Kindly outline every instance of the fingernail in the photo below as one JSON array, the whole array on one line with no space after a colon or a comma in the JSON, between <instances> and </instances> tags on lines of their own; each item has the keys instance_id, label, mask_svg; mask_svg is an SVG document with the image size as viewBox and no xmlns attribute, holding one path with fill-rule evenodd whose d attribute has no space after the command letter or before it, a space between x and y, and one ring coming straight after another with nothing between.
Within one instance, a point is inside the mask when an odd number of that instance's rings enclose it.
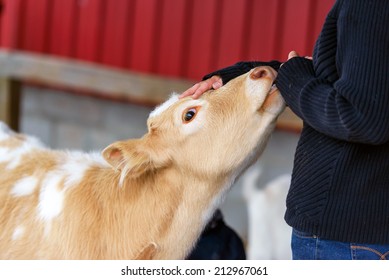
<instances>
[{"instance_id":1,"label":"fingernail","mask_svg":"<svg viewBox=\"0 0 389 280\"><path fill-rule=\"evenodd\" d=\"M217 89L221 87L221 83L220 82L217 82L213 83L212 87L215 89Z\"/></svg>"}]
</instances>

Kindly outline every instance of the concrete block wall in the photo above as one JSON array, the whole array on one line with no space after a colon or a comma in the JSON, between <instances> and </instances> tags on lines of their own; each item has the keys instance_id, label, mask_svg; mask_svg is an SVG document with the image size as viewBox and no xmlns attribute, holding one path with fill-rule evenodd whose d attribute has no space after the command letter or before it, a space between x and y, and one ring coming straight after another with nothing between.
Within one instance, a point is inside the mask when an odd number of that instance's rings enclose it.
<instances>
[{"instance_id":1,"label":"concrete block wall","mask_svg":"<svg viewBox=\"0 0 389 280\"><path fill-rule=\"evenodd\" d=\"M146 123L148 115L152 108L120 103L83 96L74 95L62 91L29 86L23 88L23 93L21 113L21 131L38 137L47 145L53 148L86 150L84 151L100 150L116 140L141 137L147 130Z\"/></svg>"},{"instance_id":2,"label":"concrete block wall","mask_svg":"<svg viewBox=\"0 0 389 280\"><path fill-rule=\"evenodd\" d=\"M146 122L148 115L153 108L142 106L121 103L84 96L74 95L58 90L28 86L24 86L23 91L21 114L21 132L34 135L40 139L48 146L52 148L91 151L97 151L101 150L114 141L131 138L139 138L147 131ZM275 130L262 156L253 168L262 171L257 183L259 188L279 175L291 172L295 147L298 139L298 134ZM247 211L245 201L242 195L242 182L240 177L228 195L221 208L227 222L245 241L247 237Z\"/></svg>"}]
</instances>

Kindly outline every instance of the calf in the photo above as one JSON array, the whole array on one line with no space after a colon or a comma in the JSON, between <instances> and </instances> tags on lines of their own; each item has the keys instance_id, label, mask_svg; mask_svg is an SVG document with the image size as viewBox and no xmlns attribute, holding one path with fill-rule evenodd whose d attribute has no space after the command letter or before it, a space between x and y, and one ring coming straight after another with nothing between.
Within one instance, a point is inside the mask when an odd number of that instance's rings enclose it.
<instances>
[{"instance_id":1,"label":"calf","mask_svg":"<svg viewBox=\"0 0 389 280\"><path fill-rule=\"evenodd\" d=\"M257 168L250 168L244 175L242 180L244 196L247 204L248 222L248 234L247 259L258 259L267 260L271 259L284 260L292 259L290 244L292 229L284 220L284 216L286 209L286 198L290 183L291 178L289 174L279 175L261 188L258 188L257 178L260 176L261 171Z\"/></svg>"},{"instance_id":2,"label":"calf","mask_svg":"<svg viewBox=\"0 0 389 280\"><path fill-rule=\"evenodd\" d=\"M45 148L32 138L12 132L3 125L0 134L0 258L5 259L184 259L191 250L207 222L236 178L257 159L275 125L276 118L284 108L284 103L276 88L272 86L277 72L270 68L259 67L235 79L220 89L207 92L199 99L186 98L180 99L175 95L151 112L148 121L148 133L141 138L115 142L102 151L102 155L50 150Z\"/></svg>"}]
</instances>

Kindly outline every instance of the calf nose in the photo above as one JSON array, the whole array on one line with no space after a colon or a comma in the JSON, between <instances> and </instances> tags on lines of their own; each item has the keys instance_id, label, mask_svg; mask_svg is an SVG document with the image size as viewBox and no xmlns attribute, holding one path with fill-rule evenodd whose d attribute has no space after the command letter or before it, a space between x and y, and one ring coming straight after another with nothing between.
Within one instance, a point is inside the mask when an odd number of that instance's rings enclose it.
<instances>
[{"instance_id":1,"label":"calf nose","mask_svg":"<svg viewBox=\"0 0 389 280\"><path fill-rule=\"evenodd\" d=\"M266 66L256 67L252 72L251 71L250 78L253 79L270 78L273 80L276 78L277 74L277 73L272 67Z\"/></svg>"}]
</instances>

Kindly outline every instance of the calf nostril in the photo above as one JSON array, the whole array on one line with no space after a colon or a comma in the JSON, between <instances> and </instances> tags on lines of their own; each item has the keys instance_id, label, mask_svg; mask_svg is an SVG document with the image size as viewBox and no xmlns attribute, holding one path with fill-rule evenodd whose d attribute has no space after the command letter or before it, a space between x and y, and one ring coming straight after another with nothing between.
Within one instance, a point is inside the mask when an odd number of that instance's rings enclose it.
<instances>
[{"instance_id":1,"label":"calf nostril","mask_svg":"<svg viewBox=\"0 0 389 280\"><path fill-rule=\"evenodd\" d=\"M267 70L263 68L256 68L250 75L251 79L258 79L263 78L268 76L269 74L268 70Z\"/></svg>"},{"instance_id":2,"label":"calf nostril","mask_svg":"<svg viewBox=\"0 0 389 280\"><path fill-rule=\"evenodd\" d=\"M259 75L258 73L260 79L261 78L268 76L267 75L267 71L265 70L260 70Z\"/></svg>"}]
</instances>

